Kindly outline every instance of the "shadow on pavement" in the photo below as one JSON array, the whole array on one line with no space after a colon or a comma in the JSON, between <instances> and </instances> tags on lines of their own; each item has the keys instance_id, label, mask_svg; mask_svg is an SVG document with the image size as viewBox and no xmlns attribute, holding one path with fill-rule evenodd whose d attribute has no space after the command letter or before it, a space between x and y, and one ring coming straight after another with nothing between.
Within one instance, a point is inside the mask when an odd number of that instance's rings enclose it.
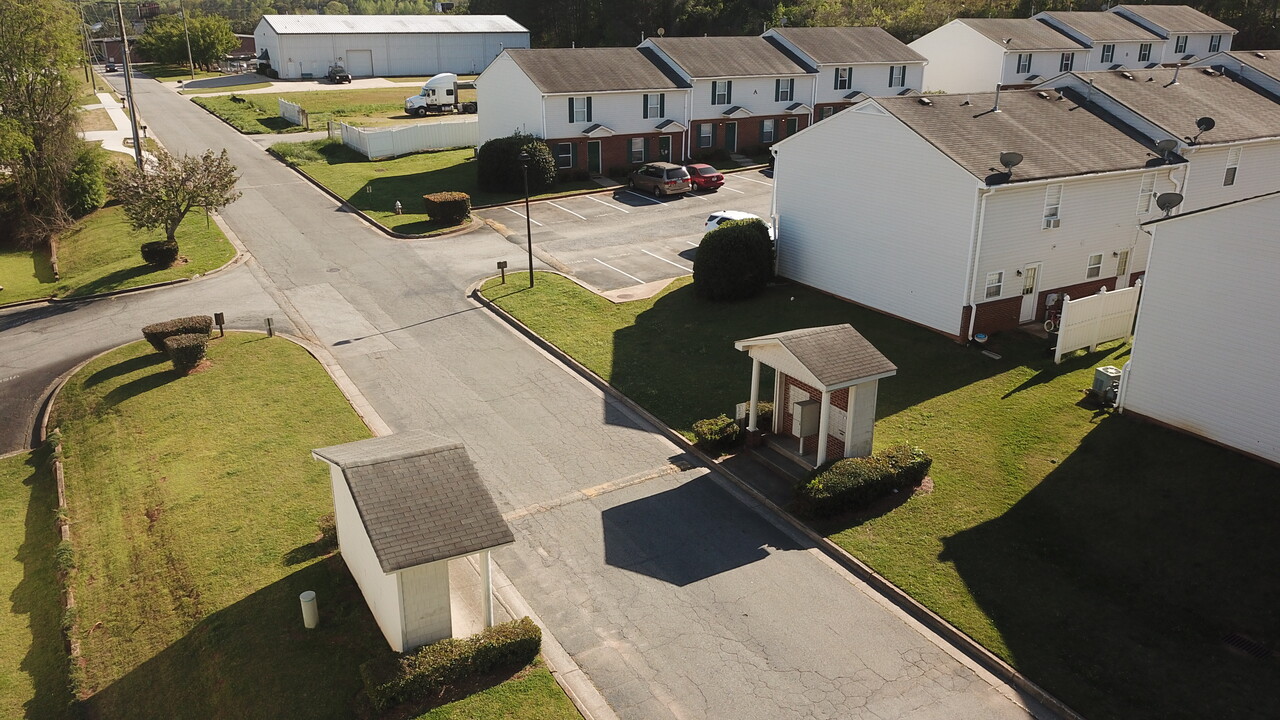
<instances>
[{"instance_id":1,"label":"shadow on pavement","mask_svg":"<svg viewBox=\"0 0 1280 720\"><path fill-rule=\"evenodd\" d=\"M270 78L256 73L242 73L238 74L189 80L183 83L183 89L231 88L242 85L271 82Z\"/></svg>"}]
</instances>

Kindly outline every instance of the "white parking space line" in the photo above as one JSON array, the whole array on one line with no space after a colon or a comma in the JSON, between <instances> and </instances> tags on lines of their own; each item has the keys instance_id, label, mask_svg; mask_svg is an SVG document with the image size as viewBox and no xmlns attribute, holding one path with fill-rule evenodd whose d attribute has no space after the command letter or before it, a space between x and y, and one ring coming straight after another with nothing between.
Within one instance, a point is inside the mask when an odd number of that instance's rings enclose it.
<instances>
[{"instance_id":1,"label":"white parking space line","mask_svg":"<svg viewBox=\"0 0 1280 720\"><path fill-rule=\"evenodd\" d=\"M585 216L579 214L554 202L548 201L548 205L549 204L573 215L583 220L588 220Z\"/></svg>"},{"instance_id":2,"label":"white parking space line","mask_svg":"<svg viewBox=\"0 0 1280 720\"><path fill-rule=\"evenodd\" d=\"M606 206L620 211L624 213L629 214L630 211L623 208L619 206L606 202L594 196L587 196L587 198L595 201Z\"/></svg>"},{"instance_id":3,"label":"white parking space line","mask_svg":"<svg viewBox=\"0 0 1280 720\"><path fill-rule=\"evenodd\" d=\"M693 247L699 247L699 243L697 243L690 241L686 241L687 244Z\"/></svg>"},{"instance_id":4,"label":"white parking space line","mask_svg":"<svg viewBox=\"0 0 1280 720\"><path fill-rule=\"evenodd\" d=\"M753 178L746 177L734 176L738 179L749 181L768 186L772 186L772 183L758 180Z\"/></svg>"},{"instance_id":5,"label":"white parking space line","mask_svg":"<svg viewBox=\"0 0 1280 720\"><path fill-rule=\"evenodd\" d=\"M692 268L685 267L684 265L674 262L642 248L641 247L641 252L681 269L686 272L692 272Z\"/></svg>"},{"instance_id":6,"label":"white parking space line","mask_svg":"<svg viewBox=\"0 0 1280 720\"><path fill-rule=\"evenodd\" d=\"M643 280L617 268L597 258L592 258L598 263L627 277L637 282L643 284Z\"/></svg>"},{"instance_id":7,"label":"white parking space line","mask_svg":"<svg viewBox=\"0 0 1280 720\"><path fill-rule=\"evenodd\" d=\"M635 196L652 203L660 205L664 203L656 199L648 197L630 190L625 190L624 192Z\"/></svg>"},{"instance_id":8,"label":"white parking space line","mask_svg":"<svg viewBox=\"0 0 1280 720\"><path fill-rule=\"evenodd\" d=\"M688 197L706 202L708 201L708 199L697 194L693 192L689 192L684 195L684 197Z\"/></svg>"},{"instance_id":9,"label":"white parking space line","mask_svg":"<svg viewBox=\"0 0 1280 720\"><path fill-rule=\"evenodd\" d=\"M544 227L543 223L533 220L525 215L507 206L505 209L523 218L528 219L531 223L540 227Z\"/></svg>"},{"instance_id":10,"label":"white parking space line","mask_svg":"<svg viewBox=\"0 0 1280 720\"><path fill-rule=\"evenodd\" d=\"M721 188L727 190L741 194L746 194L744 191L738 190L734 188L730 187L726 184Z\"/></svg>"}]
</instances>

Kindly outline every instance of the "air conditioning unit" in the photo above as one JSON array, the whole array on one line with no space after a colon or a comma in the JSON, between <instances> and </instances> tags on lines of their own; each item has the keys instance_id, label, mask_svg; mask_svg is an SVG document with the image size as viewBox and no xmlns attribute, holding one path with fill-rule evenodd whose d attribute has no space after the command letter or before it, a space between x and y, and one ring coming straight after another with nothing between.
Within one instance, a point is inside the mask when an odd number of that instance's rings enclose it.
<instances>
[{"instance_id":1,"label":"air conditioning unit","mask_svg":"<svg viewBox=\"0 0 1280 720\"><path fill-rule=\"evenodd\" d=\"M1091 391L1100 402L1109 405L1114 405L1117 398L1118 388L1122 372L1119 368L1112 366L1095 367L1095 373Z\"/></svg>"},{"instance_id":2,"label":"air conditioning unit","mask_svg":"<svg viewBox=\"0 0 1280 720\"><path fill-rule=\"evenodd\" d=\"M1054 229L1059 228L1060 224L1060 217L1053 217L1051 218L1045 218L1043 226L1044 229Z\"/></svg>"}]
</instances>

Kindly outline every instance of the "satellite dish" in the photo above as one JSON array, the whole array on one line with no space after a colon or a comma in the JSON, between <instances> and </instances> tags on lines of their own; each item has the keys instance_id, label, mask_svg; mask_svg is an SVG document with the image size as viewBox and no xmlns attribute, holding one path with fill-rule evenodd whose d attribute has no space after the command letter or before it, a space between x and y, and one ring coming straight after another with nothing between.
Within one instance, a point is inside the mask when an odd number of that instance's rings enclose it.
<instances>
[{"instance_id":1,"label":"satellite dish","mask_svg":"<svg viewBox=\"0 0 1280 720\"><path fill-rule=\"evenodd\" d=\"M1023 155L1016 152L1004 152L1000 154L999 163L1012 175L1012 169L1023 161Z\"/></svg>"},{"instance_id":2,"label":"satellite dish","mask_svg":"<svg viewBox=\"0 0 1280 720\"><path fill-rule=\"evenodd\" d=\"M1164 139L1156 143L1157 149L1161 151L1162 154L1166 154L1176 149L1178 144L1178 141L1174 139Z\"/></svg>"},{"instance_id":3,"label":"satellite dish","mask_svg":"<svg viewBox=\"0 0 1280 720\"><path fill-rule=\"evenodd\" d=\"M1196 125L1200 132L1206 132L1212 130L1216 125L1216 121L1211 117L1202 117L1196 120Z\"/></svg>"},{"instance_id":4,"label":"satellite dish","mask_svg":"<svg viewBox=\"0 0 1280 720\"><path fill-rule=\"evenodd\" d=\"M657 33L659 37L664 37L665 35L665 28L661 27L657 28Z\"/></svg>"},{"instance_id":5,"label":"satellite dish","mask_svg":"<svg viewBox=\"0 0 1280 720\"><path fill-rule=\"evenodd\" d=\"M1156 203L1159 209L1163 211L1167 217L1171 210L1181 204L1184 198L1182 194L1173 192L1159 194L1156 199Z\"/></svg>"}]
</instances>

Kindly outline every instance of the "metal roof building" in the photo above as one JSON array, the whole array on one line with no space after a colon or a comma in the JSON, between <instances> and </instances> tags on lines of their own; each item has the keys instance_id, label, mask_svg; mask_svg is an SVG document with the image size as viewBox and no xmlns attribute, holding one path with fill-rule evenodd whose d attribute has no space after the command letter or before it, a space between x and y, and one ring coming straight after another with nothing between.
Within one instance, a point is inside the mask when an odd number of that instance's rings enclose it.
<instances>
[{"instance_id":1,"label":"metal roof building","mask_svg":"<svg viewBox=\"0 0 1280 720\"><path fill-rule=\"evenodd\" d=\"M354 77L428 75L444 72L478 74L505 48L529 48L529 31L505 15L264 15L254 33L260 60L269 63L283 80L324 76L331 63L342 63Z\"/></svg>"}]
</instances>

